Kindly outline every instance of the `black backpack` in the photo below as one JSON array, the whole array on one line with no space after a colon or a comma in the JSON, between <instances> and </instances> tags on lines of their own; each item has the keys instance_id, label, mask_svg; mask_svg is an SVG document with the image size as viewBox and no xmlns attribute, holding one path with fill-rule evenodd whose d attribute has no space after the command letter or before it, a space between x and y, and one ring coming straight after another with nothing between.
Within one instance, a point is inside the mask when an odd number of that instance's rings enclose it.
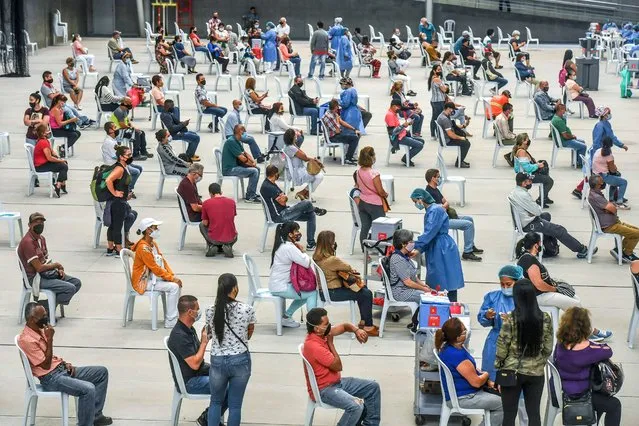
<instances>
[{"instance_id":1,"label":"black backpack","mask_svg":"<svg viewBox=\"0 0 639 426\"><path fill-rule=\"evenodd\" d=\"M90 185L90 189L93 197L96 201L100 202L104 202L113 197L106 185L106 179L114 169L118 163L112 165L106 165L96 166L94 170L93 176Z\"/></svg>"}]
</instances>

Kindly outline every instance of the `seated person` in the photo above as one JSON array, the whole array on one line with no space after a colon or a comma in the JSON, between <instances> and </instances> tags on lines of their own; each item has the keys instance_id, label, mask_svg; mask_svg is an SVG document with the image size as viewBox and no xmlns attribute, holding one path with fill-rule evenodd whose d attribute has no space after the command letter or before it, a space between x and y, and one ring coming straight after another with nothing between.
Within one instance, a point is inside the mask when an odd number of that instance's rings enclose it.
<instances>
[{"instance_id":1,"label":"seated person","mask_svg":"<svg viewBox=\"0 0 639 426\"><path fill-rule=\"evenodd\" d=\"M407 127L413 124L412 120L408 119L401 123L398 115L402 105L401 101L393 99L385 117L385 121L387 132L389 136L393 152L399 149L399 145L409 146L410 150L409 151L410 161L409 166L414 168L415 164L412 161L415 157L424 147L424 142L422 138L413 137L407 129ZM408 160L405 154L401 160L406 166Z\"/></svg>"},{"instance_id":2,"label":"seated person","mask_svg":"<svg viewBox=\"0 0 639 426\"><path fill-rule=\"evenodd\" d=\"M329 134L330 141L334 143L342 143L349 146L346 150L344 163L351 165L357 164L354 157L360 138L360 131L356 129L341 118L339 112L339 101L336 99L332 99L329 103L328 109L321 119L325 129Z\"/></svg>"},{"instance_id":3,"label":"seated person","mask_svg":"<svg viewBox=\"0 0 639 426\"><path fill-rule=\"evenodd\" d=\"M437 119L437 123L443 128L447 146L459 146L461 149L461 156L457 160L455 164L456 167L465 168L469 168L470 164L464 161L467 155L471 145L470 141L466 138L467 134L462 130L458 128L454 124L451 117L457 108L454 102L446 102L444 105L444 109Z\"/></svg>"},{"instance_id":4,"label":"seated person","mask_svg":"<svg viewBox=\"0 0 639 426\"><path fill-rule=\"evenodd\" d=\"M242 124L240 112L242 105L242 101L239 99L234 99L232 102L233 109L227 114L223 132L224 130L225 138L227 139L233 136L235 126ZM265 157L262 153L254 137L245 132L241 136L241 143L248 145L251 155L256 159L257 163L262 163L265 161Z\"/></svg>"},{"instance_id":5,"label":"seated person","mask_svg":"<svg viewBox=\"0 0 639 426\"><path fill-rule=\"evenodd\" d=\"M503 110L503 105L510 102L512 96L509 90L503 90L501 94L498 94L490 98L490 104L492 117L497 117Z\"/></svg>"},{"instance_id":6,"label":"seated person","mask_svg":"<svg viewBox=\"0 0 639 426\"><path fill-rule=\"evenodd\" d=\"M372 308L373 293L363 283L358 272L343 260L336 256L337 245L334 232L327 230L319 232L317 240L317 247L313 256L313 259L325 275L327 288L331 301L348 301L352 300L357 302L361 319L359 324L366 333L370 336L379 336L378 326L373 325ZM324 295L320 290L320 299L325 300Z\"/></svg>"},{"instance_id":7,"label":"seated person","mask_svg":"<svg viewBox=\"0 0 639 426\"><path fill-rule=\"evenodd\" d=\"M202 312L197 298L191 295L182 295L178 301L178 321L171 331L167 344L168 348L177 360L186 389L189 394L203 395L210 394L209 374L210 364L205 361L205 355L208 339L206 327L202 328L199 339L193 324L201 319ZM199 426L207 426L208 406L196 421ZM174 381L175 389L179 391L173 363L169 362Z\"/></svg>"},{"instance_id":8,"label":"seated person","mask_svg":"<svg viewBox=\"0 0 639 426\"><path fill-rule=\"evenodd\" d=\"M51 135L46 124L39 124L35 129L37 140L33 152L33 161L36 172L50 172L57 173L57 179L54 184L54 188L57 198L60 198L60 192L67 194L66 184L68 173L68 164L66 160L60 158L52 147L49 139Z\"/></svg>"},{"instance_id":9,"label":"seated person","mask_svg":"<svg viewBox=\"0 0 639 426\"><path fill-rule=\"evenodd\" d=\"M488 56L489 51L491 54L491 58L494 58L495 62L495 68L498 69L504 68L499 63L501 56L499 52L495 51L492 45L492 39L495 33L494 29L490 28L487 31L482 43L484 50L484 56Z\"/></svg>"},{"instance_id":10,"label":"seated person","mask_svg":"<svg viewBox=\"0 0 639 426\"><path fill-rule=\"evenodd\" d=\"M193 161L199 161L200 157L195 154L200 141L200 137L197 133L189 131L187 127L190 121L191 120L179 121L178 117L174 112L174 103L172 99L167 99L164 104L164 110L160 115L161 122L169 132L173 139L186 141L188 145L185 153L187 158Z\"/></svg>"},{"instance_id":11,"label":"seated person","mask_svg":"<svg viewBox=\"0 0 639 426\"><path fill-rule=\"evenodd\" d=\"M441 62L441 54L438 50L438 40L436 39L430 42L426 41L426 37L424 34L420 33L419 39L424 52L428 57L431 63L436 62ZM425 59L422 63L422 66L427 66Z\"/></svg>"},{"instance_id":12,"label":"seated person","mask_svg":"<svg viewBox=\"0 0 639 426\"><path fill-rule=\"evenodd\" d=\"M206 258L215 256L216 252L223 252L226 258L233 258L233 246L237 241L238 234L234 222L237 212L236 204L234 200L222 195L221 186L217 183L210 183L209 190L210 198L202 203L201 208L201 215L200 230L207 244Z\"/></svg>"},{"instance_id":13,"label":"seated person","mask_svg":"<svg viewBox=\"0 0 639 426\"><path fill-rule=\"evenodd\" d=\"M514 65L519 74L520 80L525 81L533 85L533 86L537 84L535 77L534 67L531 67L528 60L523 53L518 53L515 61Z\"/></svg>"},{"instance_id":14,"label":"seated person","mask_svg":"<svg viewBox=\"0 0 639 426\"><path fill-rule=\"evenodd\" d=\"M291 40L287 37L289 36L285 36L280 39L280 43L278 48L281 56L284 61L289 61L293 64L295 76L301 76L301 70L300 72L301 62L301 58L298 52L293 50Z\"/></svg>"},{"instance_id":15,"label":"seated person","mask_svg":"<svg viewBox=\"0 0 639 426\"><path fill-rule=\"evenodd\" d=\"M515 144L516 135L513 131L514 124L513 111L513 105L509 103L505 103L502 108L502 113L495 117L495 124L500 134L503 145L511 146ZM512 161L508 156L507 160L510 166L514 166Z\"/></svg>"},{"instance_id":16,"label":"seated person","mask_svg":"<svg viewBox=\"0 0 639 426\"><path fill-rule=\"evenodd\" d=\"M468 331L459 318L454 317L447 320L435 334L435 347L439 353L439 357L449 370L453 378L459 405L463 408L483 409L490 411L490 425L501 425L504 416L501 397L481 389L485 386L494 390L498 387L490 380L488 372L477 369L476 361L465 347ZM447 386L443 386L446 402L451 400ZM442 371L441 378L445 379Z\"/></svg>"},{"instance_id":17,"label":"seated person","mask_svg":"<svg viewBox=\"0 0 639 426\"><path fill-rule=\"evenodd\" d=\"M283 134L284 146L283 151L285 155L289 157L291 161L292 170L289 170L294 186L305 185L307 186L294 196L301 201L306 200L310 198L310 190L315 191L323 180L324 176L323 170L324 166L318 159L306 155L299 147L296 142L296 134L294 130L290 129ZM309 174L308 167L308 163L313 163L313 167L321 169L317 174Z\"/></svg>"},{"instance_id":18,"label":"seated person","mask_svg":"<svg viewBox=\"0 0 639 426\"><path fill-rule=\"evenodd\" d=\"M614 202L616 209L623 210L628 210L631 208L626 204L626 200L624 197L628 183L626 179L622 178L615 163L611 150L613 143L611 137L603 137L603 147L596 150L592 159L592 174L601 176L603 181L610 186L609 191L609 198L613 200L616 191L617 196Z\"/></svg>"},{"instance_id":19,"label":"seated person","mask_svg":"<svg viewBox=\"0 0 639 426\"><path fill-rule=\"evenodd\" d=\"M227 113L227 109L212 102L212 100L208 97L208 93L206 89L206 81L205 76L200 72L196 77L197 86L195 91L195 95L202 108L202 114L211 114L214 118L214 131L219 132L218 122L220 117L224 117ZM213 130L213 123L210 123L208 128Z\"/></svg>"},{"instance_id":20,"label":"seated person","mask_svg":"<svg viewBox=\"0 0 639 426\"><path fill-rule=\"evenodd\" d=\"M50 120L48 108L42 105L42 98L40 92L34 92L29 95L29 108L25 110L23 118L23 123L27 128L25 139L25 142L35 146L38 138L36 131L37 126L41 124L49 125Z\"/></svg>"},{"instance_id":21,"label":"seated person","mask_svg":"<svg viewBox=\"0 0 639 426\"><path fill-rule=\"evenodd\" d=\"M639 228L635 226L620 221L617 212L618 208L615 203L607 201L602 192L605 183L602 176L592 175L589 179L590 192L588 197L588 201L598 218L602 230L606 233L621 235L623 237L622 244L622 260L628 262L639 260L639 257L634 255L634 250L639 240ZM618 255L618 248L614 247L610 252L616 259Z\"/></svg>"},{"instance_id":22,"label":"seated person","mask_svg":"<svg viewBox=\"0 0 639 426\"><path fill-rule=\"evenodd\" d=\"M245 152L241 140L242 136L245 131L245 127L239 123L234 129L233 136L227 139L223 146L222 155L222 172L224 176L236 176L249 179L248 187L246 191L245 202L252 203L261 203L260 197L256 192L260 174L260 170L257 166L257 163L250 153Z\"/></svg>"},{"instance_id":23,"label":"seated person","mask_svg":"<svg viewBox=\"0 0 639 426\"><path fill-rule=\"evenodd\" d=\"M496 82L498 85L497 90L501 89L504 86L508 83L508 80L504 78L502 74L495 69L492 64L491 59L493 57L493 53L490 51L486 51L484 59L481 62L483 69L484 69L487 80L491 82Z\"/></svg>"},{"instance_id":24,"label":"seated person","mask_svg":"<svg viewBox=\"0 0 639 426\"><path fill-rule=\"evenodd\" d=\"M576 151L577 160L576 161L577 168L581 168L582 164L581 155L585 155L586 151L586 144L584 140L579 139L573 134L567 125L565 116L566 110L566 106L563 104L557 104L555 114L551 120L551 124L558 132L560 136L562 146L570 148ZM553 136L554 138L554 131Z\"/></svg>"},{"instance_id":25,"label":"seated person","mask_svg":"<svg viewBox=\"0 0 639 426\"><path fill-rule=\"evenodd\" d=\"M363 36L357 46L358 51L361 53L361 58L364 64L370 64L372 67L372 78L380 78L379 73L381 66L381 60L374 58L377 51L370 42L369 37L367 36ZM353 36L354 40L356 40L356 36Z\"/></svg>"},{"instance_id":26,"label":"seated person","mask_svg":"<svg viewBox=\"0 0 639 426\"><path fill-rule=\"evenodd\" d=\"M163 223L152 218L143 218L138 225L137 235L142 235L139 241L135 243L131 249L135 254L132 270L131 282L133 289L141 295L150 290L166 293L166 310L164 314L165 321L164 328L172 328L176 325L178 318L178 302L183 282L175 275L161 252L156 240L160 233L158 227Z\"/></svg>"},{"instance_id":27,"label":"seated person","mask_svg":"<svg viewBox=\"0 0 639 426\"><path fill-rule=\"evenodd\" d=\"M290 107L294 109L295 115L302 115L311 117L311 135L317 135L317 123L319 115L319 107L318 109L319 98L310 98L302 88L304 83L302 76L295 76L294 83L288 91L288 96L292 99L293 103Z\"/></svg>"},{"instance_id":28,"label":"seated person","mask_svg":"<svg viewBox=\"0 0 639 426\"><path fill-rule=\"evenodd\" d=\"M203 174L203 166L199 163L192 163L189 167L188 172L184 178L180 182L177 188L177 192L184 201L188 215L189 220L192 222L201 222L202 201L197 189L197 183L201 181Z\"/></svg>"},{"instance_id":29,"label":"seated person","mask_svg":"<svg viewBox=\"0 0 639 426\"><path fill-rule=\"evenodd\" d=\"M470 33L467 31L463 31L461 35L455 42L452 47L452 50L454 54L459 54L461 49L462 43L463 45L464 40L469 40L470 38Z\"/></svg>"},{"instance_id":30,"label":"seated person","mask_svg":"<svg viewBox=\"0 0 639 426\"><path fill-rule=\"evenodd\" d=\"M532 177L532 183L539 183L543 184L544 199L547 205L550 191L554 185L554 180L550 176L550 172L548 164L545 160L538 161L530 154L529 149L531 141L527 133L522 133L517 135L513 149L511 154L515 173L523 172Z\"/></svg>"},{"instance_id":31,"label":"seated person","mask_svg":"<svg viewBox=\"0 0 639 426\"><path fill-rule=\"evenodd\" d=\"M273 104L273 113L270 119L271 133L279 134L280 133L284 133L290 129L295 135L295 141L298 148L303 144L304 138L303 132L300 128L289 125L283 117L285 112L284 106L282 102L277 102ZM269 146L271 143L269 137Z\"/></svg>"},{"instance_id":32,"label":"seated person","mask_svg":"<svg viewBox=\"0 0 639 426\"><path fill-rule=\"evenodd\" d=\"M582 307L579 297L575 293L572 297L559 292L557 287L558 283L550 276L548 270L538 259L538 255L541 248L541 238L537 232L528 232L523 239L523 247L525 251L518 260L518 264L523 270L524 277L530 280L535 288L537 295L537 299L539 306L549 306L556 307L561 310L565 311L572 307ZM612 336L612 332L605 330L601 330L594 328L589 340L596 341L600 341Z\"/></svg>"},{"instance_id":33,"label":"seated person","mask_svg":"<svg viewBox=\"0 0 639 426\"><path fill-rule=\"evenodd\" d=\"M133 156L134 161L144 161L148 158L152 158L154 154L147 152L146 136L145 132L133 126L129 117L129 113L133 106L129 98L124 98L119 107L115 110L111 116L111 120L116 126L118 138L123 139L129 139L133 141Z\"/></svg>"},{"instance_id":34,"label":"seated person","mask_svg":"<svg viewBox=\"0 0 639 426\"><path fill-rule=\"evenodd\" d=\"M533 99L537 106L542 120L546 121L551 120L555 113L557 105L560 101L551 97L548 93L549 89L549 85L548 81L540 81L537 91L534 94Z\"/></svg>"},{"instance_id":35,"label":"seated person","mask_svg":"<svg viewBox=\"0 0 639 426\"><path fill-rule=\"evenodd\" d=\"M82 41L81 37L78 33L72 34L72 49L74 53L74 57L81 58L85 60L89 68L89 72L95 72L97 71L94 65L95 55L87 53L90 51L82 45L81 41Z\"/></svg>"},{"instance_id":36,"label":"seated person","mask_svg":"<svg viewBox=\"0 0 639 426\"><path fill-rule=\"evenodd\" d=\"M197 33L198 32L197 27L194 26L190 27L190 28L188 36L192 43L194 47L195 51L198 51L206 53L208 57L208 52L207 43L201 40Z\"/></svg>"},{"instance_id":37,"label":"seated person","mask_svg":"<svg viewBox=\"0 0 639 426\"><path fill-rule=\"evenodd\" d=\"M387 55L388 59L387 65L391 75L391 79L396 80L400 80L404 81L407 89L406 96L415 96L418 94L411 90L411 77L406 74L405 69L400 66L397 55L392 51L388 51Z\"/></svg>"},{"instance_id":38,"label":"seated person","mask_svg":"<svg viewBox=\"0 0 639 426\"><path fill-rule=\"evenodd\" d=\"M157 151L163 165L166 175L173 175L186 176L191 163L186 161L175 154L170 143L171 141L169 132L165 129L160 129L154 134L158 142Z\"/></svg>"},{"instance_id":39,"label":"seated person","mask_svg":"<svg viewBox=\"0 0 639 426\"><path fill-rule=\"evenodd\" d=\"M55 87L53 84L53 77L51 71L44 71L42 75L43 83L40 88L40 92L47 108L51 109L51 105L54 98L61 94ZM88 127L96 123L95 121L90 119L86 116L79 113L77 109L65 103L63 109L66 114L78 118L78 124L81 129Z\"/></svg>"},{"instance_id":40,"label":"seated person","mask_svg":"<svg viewBox=\"0 0 639 426\"><path fill-rule=\"evenodd\" d=\"M47 312L43 306L30 301L25 307L24 313L26 322L25 326L18 338L17 344L26 356L34 376L38 378L44 392L63 392L68 395L76 397L78 425L86 426L90 425L99 426L110 425L114 422L110 417L104 416L103 412L107 391L109 373L106 367L100 366L77 367L57 356L53 355L54 337L55 330L49 323Z\"/></svg>"},{"instance_id":41,"label":"seated person","mask_svg":"<svg viewBox=\"0 0 639 426\"><path fill-rule=\"evenodd\" d=\"M482 254L483 250L476 247L474 242L475 232L474 219L470 216L459 216L456 211L452 208L441 192L438 187L441 183L441 177L439 169L428 169L425 175L427 185L425 189L434 199L436 204L441 204L446 211L449 217L449 229L462 230L464 235L464 244L462 258L464 260L480 261L483 259L476 254Z\"/></svg>"},{"instance_id":42,"label":"seated person","mask_svg":"<svg viewBox=\"0 0 639 426\"><path fill-rule=\"evenodd\" d=\"M540 206L540 198L535 202L529 192L532 185L532 179L528 174L520 172L516 176L516 188L512 191L508 197L509 201L513 204L515 213L519 216L524 232L539 232L554 237L558 240L581 259L586 258L588 253L588 247L579 242L576 238L569 234L565 227L551 222L551 215L546 212L542 212L542 206ZM547 200L544 200L546 204L553 204Z\"/></svg>"},{"instance_id":43,"label":"seated person","mask_svg":"<svg viewBox=\"0 0 639 426\"><path fill-rule=\"evenodd\" d=\"M110 80L108 76L102 76L99 80L95 88L95 93L98 97L98 101L103 112L112 112L116 110L123 100L130 99L126 96L115 96L109 87Z\"/></svg>"},{"instance_id":44,"label":"seated person","mask_svg":"<svg viewBox=\"0 0 639 426\"><path fill-rule=\"evenodd\" d=\"M79 74L78 70L75 66L75 60L70 56L66 61L67 67L62 70L62 91L68 94L73 102L75 109L82 110L81 103L83 96L83 90L80 86Z\"/></svg>"},{"instance_id":45,"label":"seated person","mask_svg":"<svg viewBox=\"0 0 639 426\"><path fill-rule=\"evenodd\" d=\"M260 95L255 89L256 81L254 77L248 77L245 83L244 99L246 100L247 106L253 115L263 115L267 116L264 127L265 131L270 131L270 126L268 120L271 114L272 105L263 102L268 96L268 90Z\"/></svg>"},{"instance_id":46,"label":"seated person","mask_svg":"<svg viewBox=\"0 0 639 426\"><path fill-rule=\"evenodd\" d=\"M571 100L577 102L582 102L586 105L589 114L589 118L598 118L595 114L595 107L593 99L585 91L583 87L576 83L576 73L572 71L569 71L567 77L565 85L566 89L566 96Z\"/></svg>"},{"instance_id":47,"label":"seated person","mask_svg":"<svg viewBox=\"0 0 639 426\"><path fill-rule=\"evenodd\" d=\"M456 67L454 62L456 59L455 55L451 52L447 51L449 52L445 52L442 61L442 69L443 79L447 81L454 81L459 82L462 86L462 91L461 95L468 96L472 95L472 86L468 79L466 74L465 69L457 68Z\"/></svg>"},{"instance_id":48,"label":"seated person","mask_svg":"<svg viewBox=\"0 0 639 426\"><path fill-rule=\"evenodd\" d=\"M474 80L479 80L477 73L482 63L476 58L474 48L469 38L463 38L461 47L460 48L460 54L463 59L464 64L473 66L473 76Z\"/></svg>"},{"instance_id":49,"label":"seated person","mask_svg":"<svg viewBox=\"0 0 639 426\"><path fill-rule=\"evenodd\" d=\"M70 148L78 141L81 136L81 132L77 128L79 121L78 117L66 115L65 106L68 98L63 94L59 94L53 99L49 113L50 122L49 123L53 137L62 137L67 139L65 147ZM65 154L60 155L64 156Z\"/></svg>"},{"instance_id":50,"label":"seated person","mask_svg":"<svg viewBox=\"0 0 639 426\"><path fill-rule=\"evenodd\" d=\"M161 74L153 75L151 82L153 86L150 93L151 97L155 100L157 111L160 113L164 112L165 94L165 85ZM173 109L173 113L179 120L180 116L180 111L178 107L174 105Z\"/></svg>"},{"instance_id":51,"label":"seated person","mask_svg":"<svg viewBox=\"0 0 639 426\"><path fill-rule=\"evenodd\" d=\"M399 80L393 83L391 87L390 94L393 100L399 101L401 103L401 107L399 113L403 118L412 120L412 132L415 137L421 137L421 132L424 116L422 111L417 102L410 102L407 98L403 91L403 82Z\"/></svg>"},{"instance_id":52,"label":"seated person","mask_svg":"<svg viewBox=\"0 0 639 426\"><path fill-rule=\"evenodd\" d=\"M134 59L130 48L124 47L121 38L121 32L116 30L112 34L112 38L108 42L108 47L114 60L122 60L131 59L133 64L137 64L139 62Z\"/></svg>"},{"instance_id":53,"label":"seated person","mask_svg":"<svg viewBox=\"0 0 639 426\"><path fill-rule=\"evenodd\" d=\"M520 41L521 33L517 30L512 31L512 36L509 42L515 55L519 54L519 53L523 54L526 59L528 65L529 65L530 55L526 52L521 49L526 46L527 42L525 41Z\"/></svg>"},{"instance_id":54,"label":"seated person","mask_svg":"<svg viewBox=\"0 0 639 426\"><path fill-rule=\"evenodd\" d=\"M182 67L186 66L187 68L188 74L197 73L195 69L197 62L195 57L187 51L183 41L181 35L177 34L174 38L173 48L175 49L178 59L182 65Z\"/></svg>"},{"instance_id":55,"label":"seated person","mask_svg":"<svg viewBox=\"0 0 639 426\"><path fill-rule=\"evenodd\" d=\"M305 304L309 311L317 306L317 291L300 291L295 289L291 280L291 269L294 263L303 268L311 268L311 259L299 243L302 236L298 222L287 221L277 225L271 259L270 272L268 286L270 292L275 296L293 300L282 316L282 327L298 328L301 324L293 319L295 312ZM310 242L306 249L314 250L316 244L313 240L312 247Z\"/></svg>"}]
</instances>

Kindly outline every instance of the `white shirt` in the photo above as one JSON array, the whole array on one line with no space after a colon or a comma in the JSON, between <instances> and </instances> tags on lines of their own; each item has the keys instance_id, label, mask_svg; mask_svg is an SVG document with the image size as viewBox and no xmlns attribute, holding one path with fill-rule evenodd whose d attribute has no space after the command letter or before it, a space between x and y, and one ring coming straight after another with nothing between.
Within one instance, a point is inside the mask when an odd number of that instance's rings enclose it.
<instances>
[{"instance_id":1,"label":"white shirt","mask_svg":"<svg viewBox=\"0 0 639 426\"><path fill-rule=\"evenodd\" d=\"M273 115L270 119L271 128L271 132L284 132L289 129L298 130L300 129L287 124L283 118L277 114L273 114Z\"/></svg>"},{"instance_id":2,"label":"white shirt","mask_svg":"<svg viewBox=\"0 0 639 426\"><path fill-rule=\"evenodd\" d=\"M283 26L280 25L282 24L278 24L275 29L276 32L278 37L281 38L284 36L288 36L290 33L290 27L287 23Z\"/></svg>"},{"instance_id":3,"label":"white shirt","mask_svg":"<svg viewBox=\"0 0 639 426\"><path fill-rule=\"evenodd\" d=\"M116 155L115 146L117 145L117 141L109 136L106 136L101 148L103 159L103 163L110 165L115 163L117 158L116 159Z\"/></svg>"},{"instance_id":4,"label":"white shirt","mask_svg":"<svg viewBox=\"0 0 639 426\"><path fill-rule=\"evenodd\" d=\"M277 250L274 257L269 279L269 290L272 292L285 292L290 284L291 286L290 273L292 264L296 263L304 267L310 267L311 261L310 257L305 253L301 252L292 242L284 242Z\"/></svg>"},{"instance_id":5,"label":"white shirt","mask_svg":"<svg viewBox=\"0 0 639 426\"><path fill-rule=\"evenodd\" d=\"M236 301L227 304L226 309L228 317L224 325L224 329L222 343L219 342L215 333L214 317L215 307L212 306L206 309L206 320L208 331L208 336L211 343L211 356L218 356L238 355L247 351L248 343L248 326L256 322L255 311L253 307L243 302ZM229 328L233 329L233 333Z\"/></svg>"}]
</instances>

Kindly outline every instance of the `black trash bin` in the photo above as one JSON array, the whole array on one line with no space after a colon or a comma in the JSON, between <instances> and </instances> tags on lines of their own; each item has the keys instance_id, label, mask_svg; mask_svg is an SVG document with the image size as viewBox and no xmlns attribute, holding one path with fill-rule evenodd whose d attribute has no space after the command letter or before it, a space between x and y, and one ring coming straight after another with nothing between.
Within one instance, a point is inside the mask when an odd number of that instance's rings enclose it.
<instances>
[{"instance_id":1,"label":"black trash bin","mask_svg":"<svg viewBox=\"0 0 639 426\"><path fill-rule=\"evenodd\" d=\"M576 82L586 90L598 90L599 76L599 58L595 57L587 58L584 57L580 58L576 58L576 63L578 71L577 74Z\"/></svg>"}]
</instances>

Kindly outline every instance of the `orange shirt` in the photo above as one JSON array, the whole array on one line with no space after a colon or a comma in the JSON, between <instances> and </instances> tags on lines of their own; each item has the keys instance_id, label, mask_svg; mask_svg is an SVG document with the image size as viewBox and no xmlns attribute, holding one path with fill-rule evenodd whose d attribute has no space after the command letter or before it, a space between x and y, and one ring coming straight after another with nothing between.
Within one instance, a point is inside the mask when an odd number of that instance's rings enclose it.
<instances>
[{"instance_id":1,"label":"orange shirt","mask_svg":"<svg viewBox=\"0 0 639 426\"><path fill-rule=\"evenodd\" d=\"M327 367L333 362L335 358L328 347L326 339L313 333L307 335L304 344L303 353L304 357L312 366L319 389L320 390L340 382L341 378L340 372L332 371ZM306 369L304 369L306 378L308 392L311 399L314 400Z\"/></svg>"},{"instance_id":2,"label":"orange shirt","mask_svg":"<svg viewBox=\"0 0 639 426\"><path fill-rule=\"evenodd\" d=\"M492 116L495 117L502 113L503 109L503 105L504 105L509 102L509 98L506 96L502 94L503 95L493 96L490 101L490 105L492 112ZM490 118L487 114L487 118L489 119Z\"/></svg>"},{"instance_id":3,"label":"orange shirt","mask_svg":"<svg viewBox=\"0 0 639 426\"><path fill-rule=\"evenodd\" d=\"M44 376L52 371L64 361L60 358L53 355L50 367L47 369L38 366L47 359L45 355L47 346L47 341L43 331L36 332L27 326L25 326L18 339L18 343L20 347L25 353L28 359L34 376L39 378Z\"/></svg>"},{"instance_id":4,"label":"orange shirt","mask_svg":"<svg viewBox=\"0 0 639 426\"><path fill-rule=\"evenodd\" d=\"M174 274L155 241L151 245L142 238L131 248L135 253L132 272L132 287L140 294L144 294L146 290L149 273L153 273L158 278L171 282L174 278ZM163 268L156 263L153 248L157 251L158 255L162 257Z\"/></svg>"}]
</instances>

